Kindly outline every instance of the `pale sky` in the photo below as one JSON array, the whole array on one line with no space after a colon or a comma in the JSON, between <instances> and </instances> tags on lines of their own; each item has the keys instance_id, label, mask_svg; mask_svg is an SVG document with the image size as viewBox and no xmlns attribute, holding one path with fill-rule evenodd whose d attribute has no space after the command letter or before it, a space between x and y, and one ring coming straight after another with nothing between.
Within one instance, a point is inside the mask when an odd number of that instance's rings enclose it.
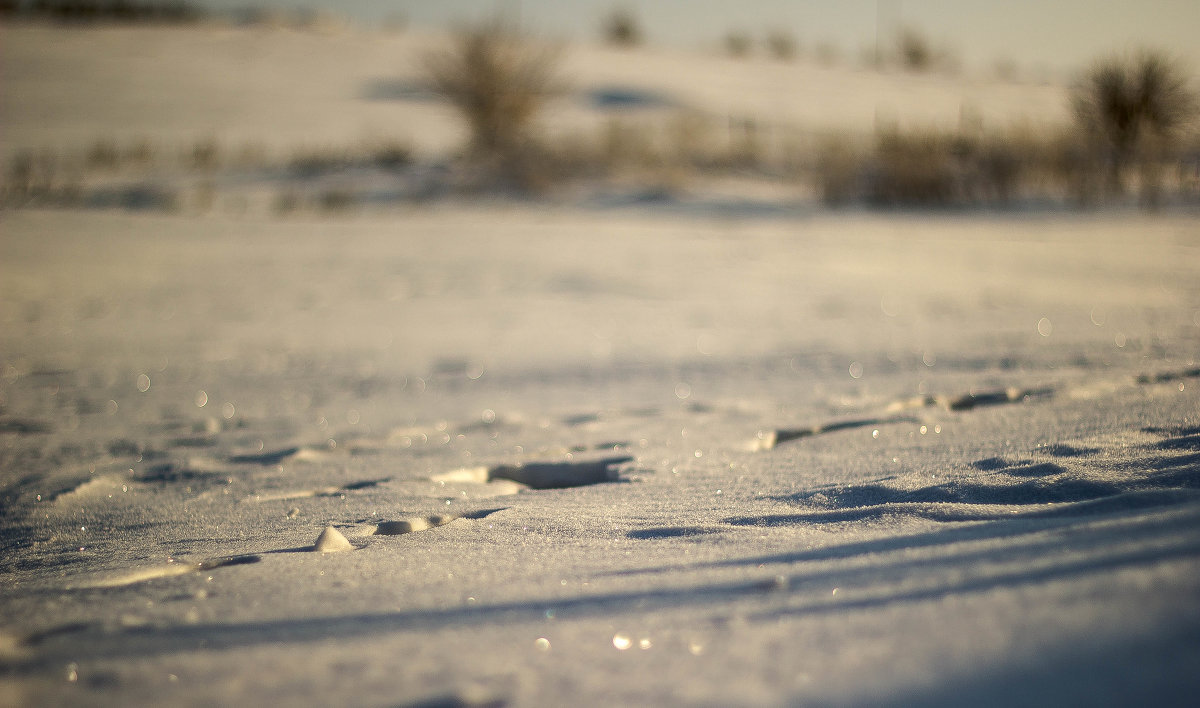
<instances>
[{"instance_id":1,"label":"pale sky","mask_svg":"<svg viewBox=\"0 0 1200 708\"><path fill-rule=\"evenodd\" d=\"M639 19L649 42L679 46L714 45L732 29L759 36L771 29L790 31L809 49L820 42L831 42L850 58L874 43L878 21L886 32L900 24L918 28L938 44L948 45L969 66L985 68L1007 59L1022 67L1070 70L1084 66L1094 58L1115 51L1145 47L1168 50L1181 58L1192 72L1200 71L1200 0L842 0L504 0L194 0L215 9L257 6L324 8L368 23L395 16L414 26L443 27L454 22L491 17L499 12L519 18L521 26L553 38L596 39L602 19L616 7L628 8Z\"/></svg>"}]
</instances>

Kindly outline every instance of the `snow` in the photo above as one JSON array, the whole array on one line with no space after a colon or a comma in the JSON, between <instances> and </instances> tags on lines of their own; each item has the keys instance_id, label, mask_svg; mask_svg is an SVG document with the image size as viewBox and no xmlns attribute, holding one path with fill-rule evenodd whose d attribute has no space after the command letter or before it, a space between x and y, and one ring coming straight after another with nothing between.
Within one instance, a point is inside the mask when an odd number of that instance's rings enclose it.
<instances>
[{"instance_id":1,"label":"snow","mask_svg":"<svg viewBox=\"0 0 1200 708\"><path fill-rule=\"evenodd\" d=\"M1195 695L1200 654L1200 362L1200 223L1188 213L890 214L819 212L766 214L458 201L337 217L9 209L0 218L0 703L15 705L840 705L1183 704ZM16 122L16 145L76 134L76 128ZM188 51L224 36L158 30ZM266 55L307 39L274 34L259 46ZM105 31L71 35L71 42L112 42ZM25 31L5 28L5 53ZM331 536L342 552L317 553Z\"/></svg>"}]
</instances>

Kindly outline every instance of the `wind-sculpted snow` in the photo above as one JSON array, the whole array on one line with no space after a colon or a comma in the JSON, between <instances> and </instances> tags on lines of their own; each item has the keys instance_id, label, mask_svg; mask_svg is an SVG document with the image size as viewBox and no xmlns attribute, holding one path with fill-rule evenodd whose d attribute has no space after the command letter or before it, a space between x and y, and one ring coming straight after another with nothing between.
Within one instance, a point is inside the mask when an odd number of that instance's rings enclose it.
<instances>
[{"instance_id":1,"label":"wind-sculpted snow","mask_svg":"<svg viewBox=\"0 0 1200 708\"><path fill-rule=\"evenodd\" d=\"M1177 449L1189 436L1167 434L1162 440L1141 446L1134 458L1123 457L1117 469L1104 461L1104 449L1093 448L1086 452L1070 445L1053 445L1036 450L1040 455L1073 460L1068 466L1052 461L1006 460L998 457L975 461L970 466L981 473L948 470L939 475L948 481L923 485L929 474L899 475L875 483L815 489L775 499L809 511L728 519L734 525L764 525L830 523L909 515L937 521L995 521L1026 517L1046 518L1107 513L1200 502L1200 464L1195 455L1164 454L1160 451Z\"/></svg>"},{"instance_id":2,"label":"wind-sculpted snow","mask_svg":"<svg viewBox=\"0 0 1200 708\"><path fill-rule=\"evenodd\" d=\"M1003 703L1019 687L1020 704L1187 703L1196 693L1200 652L1200 386L1194 373L1200 263L1188 257L1196 231L1191 220L1131 220L1122 227L1087 219L885 220L853 215L757 225L490 209L480 223L457 215L409 213L384 222L264 223L7 213L0 262L0 542L0 702L21 705L396 705L810 705Z\"/></svg>"}]
</instances>

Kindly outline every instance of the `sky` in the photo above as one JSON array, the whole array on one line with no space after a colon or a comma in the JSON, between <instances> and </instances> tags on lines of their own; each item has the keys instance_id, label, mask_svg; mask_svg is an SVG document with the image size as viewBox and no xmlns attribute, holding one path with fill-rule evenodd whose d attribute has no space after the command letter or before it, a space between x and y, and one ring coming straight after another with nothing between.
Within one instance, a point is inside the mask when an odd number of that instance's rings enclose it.
<instances>
[{"instance_id":1,"label":"sky","mask_svg":"<svg viewBox=\"0 0 1200 708\"><path fill-rule=\"evenodd\" d=\"M1118 51L1149 47L1173 52L1193 73L1200 69L1200 1L1191 0L845 0L535 0L193 0L198 4L219 9L259 6L324 9L366 23L400 18L410 26L438 27L505 14L529 30L556 39L595 39L604 18L619 6L638 17L648 42L670 46L713 46L732 30L760 36L772 30L784 30L798 38L803 48L829 42L851 58L875 43L878 29L886 37L901 25L919 29L937 44L949 47L968 66L986 68L1002 61L1029 68L1067 70L1085 66L1095 58Z\"/></svg>"}]
</instances>

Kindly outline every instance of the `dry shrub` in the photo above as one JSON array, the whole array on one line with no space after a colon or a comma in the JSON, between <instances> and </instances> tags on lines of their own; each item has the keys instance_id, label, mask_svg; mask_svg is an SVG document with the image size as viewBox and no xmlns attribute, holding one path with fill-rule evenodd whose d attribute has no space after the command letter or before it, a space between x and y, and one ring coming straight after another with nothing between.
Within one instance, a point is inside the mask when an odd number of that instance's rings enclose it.
<instances>
[{"instance_id":1,"label":"dry shrub","mask_svg":"<svg viewBox=\"0 0 1200 708\"><path fill-rule=\"evenodd\" d=\"M1090 138L1070 130L1065 130L1048 140L1038 167L1055 192L1076 206L1083 207L1095 205L1101 200L1104 190L1104 169Z\"/></svg>"},{"instance_id":2,"label":"dry shrub","mask_svg":"<svg viewBox=\"0 0 1200 708\"><path fill-rule=\"evenodd\" d=\"M108 170L116 170L121 162L121 154L115 142L110 140L97 140L88 151L85 160L86 166L91 169Z\"/></svg>"},{"instance_id":3,"label":"dry shrub","mask_svg":"<svg viewBox=\"0 0 1200 708\"><path fill-rule=\"evenodd\" d=\"M736 58L744 58L749 55L752 44L751 38L747 33L740 31L732 31L727 33L724 39L725 49L730 56Z\"/></svg>"},{"instance_id":4,"label":"dry shrub","mask_svg":"<svg viewBox=\"0 0 1200 708\"><path fill-rule=\"evenodd\" d=\"M681 184L691 178L733 172L764 172L767 160L762 128L754 119L731 117L724 120L697 110L681 109L665 115L637 118L612 118L603 125L597 143L596 158L606 174L630 177L650 177L658 181L662 174L670 173L672 182Z\"/></svg>"},{"instance_id":5,"label":"dry shrub","mask_svg":"<svg viewBox=\"0 0 1200 708\"><path fill-rule=\"evenodd\" d=\"M17 204L22 202L37 190L40 185L50 183L53 179L53 169L47 175L42 172L43 164L32 151L24 150L13 156L5 176L3 204Z\"/></svg>"},{"instance_id":6,"label":"dry shrub","mask_svg":"<svg viewBox=\"0 0 1200 708\"><path fill-rule=\"evenodd\" d=\"M782 30L773 30L766 35L765 44L768 53L774 58L781 61L792 61L796 56L798 52L798 42L792 34Z\"/></svg>"},{"instance_id":7,"label":"dry shrub","mask_svg":"<svg viewBox=\"0 0 1200 708\"><path fill-rule=\"evenodd\" d=\"M398 170L411 165L414 161L413 147L406 142L386 141L373 146L368 150L368 158L371 163L383 169Z\"/></svg>"},{"instance_id":8,"label":"dry shrub","mask_svg":"<svg viewBox=\"0 0 1200 708\"><path fill-rule=\"evenodd\" d=\"M317 205L322 212L345 212L354 207L358 201L358 197L351 189L333 187L321 191L317 197Z\"/></svg>"},{"instance_id":9,"label":"dry shrub","mask_svg":"<svg viewBox=\"0 0 1200 708\"><path fill-rule=\"evenodd\" d=\"M620 47L631 47L640 45L643 40L643 34L639 24L632 12L623 7L612 12L606 19L603 26L603 37L608 44Z\"/></svg>"},{"instance_id":10,"label":"dry shrub","mask_svg":"<svg viewBox=\"0 0 1200 708\"><path fill-rule=\"evenodd\" d=\"M286 168L292 176L307 179L340 172L355 168L374 167L384 170L395 171L408 167L414 162L413 149L407 142L382 140L367 142L355 147L344 147L332 146L300 149L287 158Z\"/></svg>"},{"instance_id":11,"label":"dry shrub","mask_svg":"<svg viewBox=\"0 0 1200 708\"><path fill-rule=\"evenodd\" d=\"M64 202L64 195L72 198L78 187L79 175L68 168L56 152L48 150L22 150L13 156L3 182L3 198L0 205L51 204Z\"/></svg>"},{"instance_id":12,"label":"dry shrub","mask_svg":"<svg viewBox=\"0 0 1200 708\"><path fill-rule=\"evenodd\" d=\"M864 158L861 148L846 135L825 136L818 143L816 159L816 176L817 188L821 201L828 206L843 206L861 199L863 195L863 176Z\"/></svg>"},{"instance_id":13,"label":"dry shrub","mask_svg":"<svg viewBox=\"0 0 1200 708\"><path fill-rule=\"evenodd\" d=\"M923 72L937 70L951 72L957 69L959 65L958 59L950 48L942 44L935 44L924 32L912 27L906 27L897 31L892 41L892 45L886 52L888 56L875 56L876 66L888 62L910 71Z\"/></svg>"},{"instance_id":14,"label":"dry shrub","mask_svg":"<svg viewBox=\"0 0 1200 708\"><path fill-rule=\"evenodd\" d=\"M1056 134L1024 128L986 133L959 133L931 130L902 131L894 129L878 133L872 145L861 144L846 136L827 136L818 143L814 180L823 203L835 207L859 201L882 207L934 207L1009 206L1023 198L1044 198L1065 193L1081 200L1089 185L1081 179L1089 172L1076 161L1078 155Z\"/></svg>"},{"instance_id":15,"label":"dry shrub","mask_svg":"<svg viewBox=\"0 0 1200 708\"><path fill-rule=\"evenodd\" d=\"M220 148L215 138L204 138L196 141L183 156L185 163L191 168L196 170L207 171L215 170L219 165L220 159Z\"/></svg>"},{"instance_id":16,"label":"dry shrub","mask_svg":"<svg viewBox=\"0 0 1200 708\"><path fill-rule=\"evenodd\" d=\"M1179 191L1184 198L1194 203L1200 202L1200 130L1195 130L1181 141L1180 158L1177 166L1175 178L1179 186Z\"/></svg>"},{"instance_id":17,"label":"dry shrub","mask_svg":"<svg viewBox=\"0 0 1200 708\"><path fill-rule=\"evenodd\" d=\"M709 116L694 110L680 110L671 118L666 127L667 160L678 168L699 169L713 168L723 161L723 156L717 144L716 131L713 120Z\"/></svg>"},{"instance_id":18,"label":"dry shrub","mask_svg":"<svg viewBox=\"0 0 1200 708\"><path fill-rule=\"evenodd\" d=\"M935 53L929 41L924 34L912 28L905 28L899 32L897 39L897 53L902 66L910 70L923 71L930 69L933 65L935 60Z\"/></svg>"},{"instance_id":19,"label":"dry shrub","mask_svg":"<svg viewBox=\"0 0 1200 708\"><path fill-rule=\"evenodd\" d=\"M1019 125L1004 131L978 135L970 162L974 176L974 193L976 202L1006 206L1021 198L1031 197L1041 199L1062 197L1061 181L1055 177L1053 165L1058 147L1063 137L1059 132L1044 128L1036 129L1028 125Z\"/></svg>"},{"instance_id":20,"label":"dry shrub","mask_svg":"<svg viewBox=\"0 0 1200 708\"><path fill-rule=\"evenodd\" d=\"M1073 89L1072 102L1076 123L1083 134L1093 136L1093 150L1106 167L1106 190L1110 196L1123 194L1131 168L1136 168L1144 203L1157 203L1160 195L1162 165L1171 159L1179 131L1195 118L1197 101L1186 76L1175 61L1163 53L1143 51L1131 56L1115 56L1097 62Z\"/></svg>"},{"instance_id":21,"label":"dry shrub","mask_svg":"<svg viewBox=\"0 0 1200 708\"><path fill-rule=\"evenodd\" d=\"M425 74L432 85L467 121L470 137L466 155L474 165L481 167L490 178L522 188L534 187L539 180L538 169L546 156L535 140L534 125L538 114L548 100L561 91L557 77L557 70L560 54L557 48L532 44L501 22L493 22L459 31L451 47L426 55L424 65Z\"/></svg>"},{"instance_id":22,"label":"dry shrub","mask_svg":"<svg viewBox=\"0 0 1200 708\"><path fill-rule=\"evenodd\" d=\"M872 204L888 206L908 205L927 206L946 206L960 201L962 194L962 176L958 156L963 146L952 136L932 131L905 132L889 131L878 134L868 181L868 199Z\"/></svg>"},{"instance_id":23,"label":"dry shrub","mask_svg":"<svg viewBox=\"0 0 1200 708\"><path fill-rule=\"evenodd\" d=\"M308 148L295 153L288 158L286 166L291 175L300 178L311 178L326 174L344 170L352 164L353 160L347 150L338 148Z\"/></svg>"},{"instance_id":24,"label":"dry shrub","mask_svg":"<svg viewBox=\"0 0 1200 708\"><path fill-rule=\"evenodd\" d=\"M1028 129L1014 129L987 133L951 133L934 131L892 132L880 135L873 158L873 170L869 198L875 204L930 206L1009 206L1019 197L1034 196L1037 176L1042 173L1051 140Z\"/></svg>"}]
</instances>

